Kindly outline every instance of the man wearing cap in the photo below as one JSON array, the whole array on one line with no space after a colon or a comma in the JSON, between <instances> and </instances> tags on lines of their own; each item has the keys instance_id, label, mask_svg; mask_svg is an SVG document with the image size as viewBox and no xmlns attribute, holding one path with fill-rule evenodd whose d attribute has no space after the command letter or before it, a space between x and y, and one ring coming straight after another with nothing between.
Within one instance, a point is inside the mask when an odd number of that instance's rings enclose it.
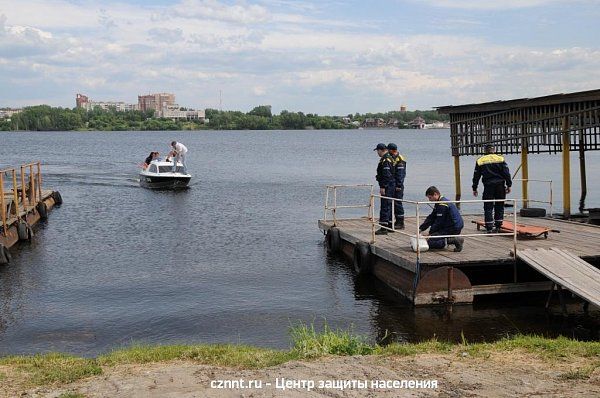
<instances>
[{"instance_id":1,"label":"man wearing cap","mask_svg":"<svg viewBox=\"0 0 600 398\"><path fill-rule=\"evenodd\" d=\"M404 189L404 181L406 174L406 161L404 157L398 153L398 149L396 143L388 143L387 148L393 161L393 168L395 180L395 188L393 197L397 199L403 199ZM404 212L403 203L397 200L394 204L395 221L394 225L395 229L404 229Z\"/></svg>"},{"instance_id":2,"label":"man wearing cap","mask_svg":"<svg viewBox=\"0 0 600 398\"><path fill-rule=\"evenodd\" d=\"M395 190L394 169L392 157L391 157L385 144L379 143L374 150L375 150L380 158L377 169L376 179L378 182L380 189L380 196L393 197ZM391 200L381 198L380 207L380 214L379 221L380 225L390 228L392 227ZM388 230L381 228L374 233L380 235L384 235L388 233Z\"/></svg>"},{"instance_id":3,"label":"man wearing cap","mask_svg":"<svg viewBox=\"0 0 600 398\"><path fill-rule=\"evenodd\" d=\"M497 155L493 146L486 144L485 151L485 155L481 156L476 162L473 178L473 196L478 197L478 185L481 177L484 187L482 198L484 200L500 199L502 201L494 202L484 202L484 209L485 225L487 233L498 232L501 226L502 226L506 194L510 193L512 182L510 172L503 156Z\"/></svg>"}]
</instances>

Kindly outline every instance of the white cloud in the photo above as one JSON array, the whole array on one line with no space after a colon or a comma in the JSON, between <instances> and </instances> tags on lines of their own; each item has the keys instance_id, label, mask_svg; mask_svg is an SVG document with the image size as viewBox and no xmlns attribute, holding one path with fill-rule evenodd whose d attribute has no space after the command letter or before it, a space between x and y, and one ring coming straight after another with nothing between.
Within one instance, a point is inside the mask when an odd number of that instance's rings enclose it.
<instances>
[{"instance_id":1,"label":"white cloud","mask_svg":"<svg viewBox=\"0 0 600 398\"><path fill-rule=\"evenodd\" d=\"M253 5L237 4L231 6L215 0L184 0L173 8L173 15L184 18L207 19L246 24L266 23L271 17L267 9L258 5Z\"/></svg>"},{"instance_id":2,"label":"white cloud","mask_svg":"<svg viewBox=\"0 0 600 398\"><path fill-rule=\"evenodd\" d=\"M254 95L259 96L263 96L266 94L266 90L264 87L260 86L255 86L253 89L253 91Z\"/></svg>"},{"instance_id":3,"label":"white cloud","mask_svg":"<svg viewBox=\"0 0 600 398\"><path fill-rule=\"evenodd\" d=\"M469 0L423 0L426 2L438 7L465 9L482 9L487 10L510 9L515 9L535 7L541 6L553 3L559 3L561 0L477 0L473 1Z\"/></svg>"},{"instance_id":4,"label":"white cloud","mask_svg":"<svg viewBox=\"0 0 600 398\"><path fill-rule=\"evenodd\" d=\"M571 91L599 87L600 50L586 46L549 46L544 48L495 44L482 38L462 35L420 34L365 28L359 19L337 19L310 3L298 3L298 7L287 7L287 0L263 0L259 5L242 2L233 4L211 0L184 0L173 6L139 6L105 1L100 8L89 1L84 4L62 0L51 2L27 0L7 2L0 0L0 83L7 87L61 87L60 95L67 92L63 101L52 105L72 105L71 93L83 91L92 98L134 101L139 93L155 91L173 91L181 105L196 107L214 107L219 91L223 91L228 109L250 109L268 96L276 111L285 108L325 114L371 111L375 107L409 102L412 107L428 107L448 103L484 101L505 98L549 94L556 90ZM501 2L483 1L478 7L497 7ZM441 6L447 2L441 0L427 0ZM39 93L31 89L30 98L38 98ZM526 0L521 3L531 5L540 0ZM57 95L47 97L56 102ZM459 0L454 5L467 4ZM513 7L510 0L505 5Z\"/></svg>"}]
</instances>

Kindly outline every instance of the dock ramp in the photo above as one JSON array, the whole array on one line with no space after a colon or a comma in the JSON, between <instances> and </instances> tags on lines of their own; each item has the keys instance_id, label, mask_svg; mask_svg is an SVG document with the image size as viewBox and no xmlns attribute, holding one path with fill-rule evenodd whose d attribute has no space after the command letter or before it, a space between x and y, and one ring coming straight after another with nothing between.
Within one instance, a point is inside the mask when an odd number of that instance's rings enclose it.
<instances>
[{"instance_id":1,"label":"dock ramp","mask_svg":"<svg viewBox=\"0 0 600 398\"><path fill-rule=\"evenodd\" d=\"M550 279L556 284L570 291L590 303L600 308L600 270L572 253L566 250L552 248L548 249L526 249L517 251L517 257Z\"/></svg>"}]
</instances>

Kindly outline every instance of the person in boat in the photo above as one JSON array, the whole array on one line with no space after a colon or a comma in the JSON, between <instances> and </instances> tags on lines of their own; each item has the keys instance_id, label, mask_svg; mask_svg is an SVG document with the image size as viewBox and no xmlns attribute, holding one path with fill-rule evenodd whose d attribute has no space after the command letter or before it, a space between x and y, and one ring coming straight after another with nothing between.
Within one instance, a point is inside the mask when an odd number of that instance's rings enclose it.
<instances>
[{"instance_id":1,"label":"person in boat","mask_svg":"<svg viewBox=\"0 0 600 398\"><path fill-rule=\"evenodd\" d=\"M175 154L173 161L173 172L176 172L177 168L177 163L181 161L183 168L183 174L187 174L187 169L185 160L188 150L186 146L176 141L172 141L171 146Z\"/></svg>"},{"instance_id":2,"label":"person in boat","mask_svg":"<svg viewBox=\"0 0 600 398\"><path fill-rule=\"evenodd\" d=\"M506 194L510 193L512 182L510 172L504 157L495 153L495 148L490 145L486 145L485 150L485 155L477 159L473 176L473 182L472 187L474 196L478 197L478 187L480 178L482 178L484 189L482 197L483 200L500 199L501 201L484 203L484 210L485 226L487 233L499 232L503 222L503 219Z\"/></svg>"},{"instance_id":3,"label":"person in boat","mask_svg":"<svg viewBox=\"0 0 600 398\"><path fill-rule=\"evenodd\" d=\"M374 150L375 150L380 158L377 169L376 179L380 188L380 196L394 197L395 185L393 160L385 144L379 143ZM380 211L379 224L390 229L392 226L392 215L391 213L392 201L389 199L380 198ZM378 235L386 235L389 231L381 227L374 233Z\"/></svg>"},{"instance_id":4,"label":"person in boat","mask_svg":"<svg viewBox=\"0 0 600 398\"><path fill-rule=\"evenodd\" d=\"M159 159L159 152L152 151L149 155L145 160L144 164L144 168L147 168L152 161L155 160Z\"/></svg>"},{"instance_id":5,"label":"person in boat","mask_svg":"<svg viewBox=\"0 0 600 398\"><path fill-rule=\"evenodd\" d=\"M424 231L429 228L429 233L423 232L422 236L427 237L428 243L430 249L442 249L449 245L454 245L454 252L460 252L463 248L464 239L459 237L443 238L435 238L435 236L448 235L459 235L464 227L464 223L460 212L454 203L448 203L448 199L443 196L435 186L430 186L425 193L429 201L436 202L432 212L420 226L420 231Z\"/></svg>"},{"instance_id":6,"label":"person in boat","mask_svg":"<svg viewBox=\"0 0 600 398\"><path fill-rule=\"evenodd\" d=\"M404 189L404 182L406 174L406 160L398 151L397 145L394 143L388 143L387 148L393 161L393 168L395 181L394 198L399 199L403 199ZM394 205L395 229L404 229L404 212L403 203L400 201L396 201Z\"/></svg>"}]
</instances>

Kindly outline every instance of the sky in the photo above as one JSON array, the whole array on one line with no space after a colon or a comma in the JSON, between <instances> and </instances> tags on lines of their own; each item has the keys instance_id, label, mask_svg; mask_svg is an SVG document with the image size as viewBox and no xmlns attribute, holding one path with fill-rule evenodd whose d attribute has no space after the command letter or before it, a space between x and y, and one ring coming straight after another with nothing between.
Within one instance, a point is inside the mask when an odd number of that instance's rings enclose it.
<instances>
[{"instance_id":1,"label":"sky","mask_svg":"<svg viewBox=\"0 0 600 398\"><path fill-rule=\"evenodd\" d=\"M178 105L199 109L208 108L248 111L259 105L271 105L276 114L283 110L332 115L398 110L402 104L410 110L588 90L600 88L600 0L382 0L358 1L258 0L254 1L186 0L91 1L87 0L0 0L0 107L18 107L42 104L74 108L76 93L86 94L91 100L137 103L137 95L161 92L175 93Z\"/></svg>"}]
</instances>

